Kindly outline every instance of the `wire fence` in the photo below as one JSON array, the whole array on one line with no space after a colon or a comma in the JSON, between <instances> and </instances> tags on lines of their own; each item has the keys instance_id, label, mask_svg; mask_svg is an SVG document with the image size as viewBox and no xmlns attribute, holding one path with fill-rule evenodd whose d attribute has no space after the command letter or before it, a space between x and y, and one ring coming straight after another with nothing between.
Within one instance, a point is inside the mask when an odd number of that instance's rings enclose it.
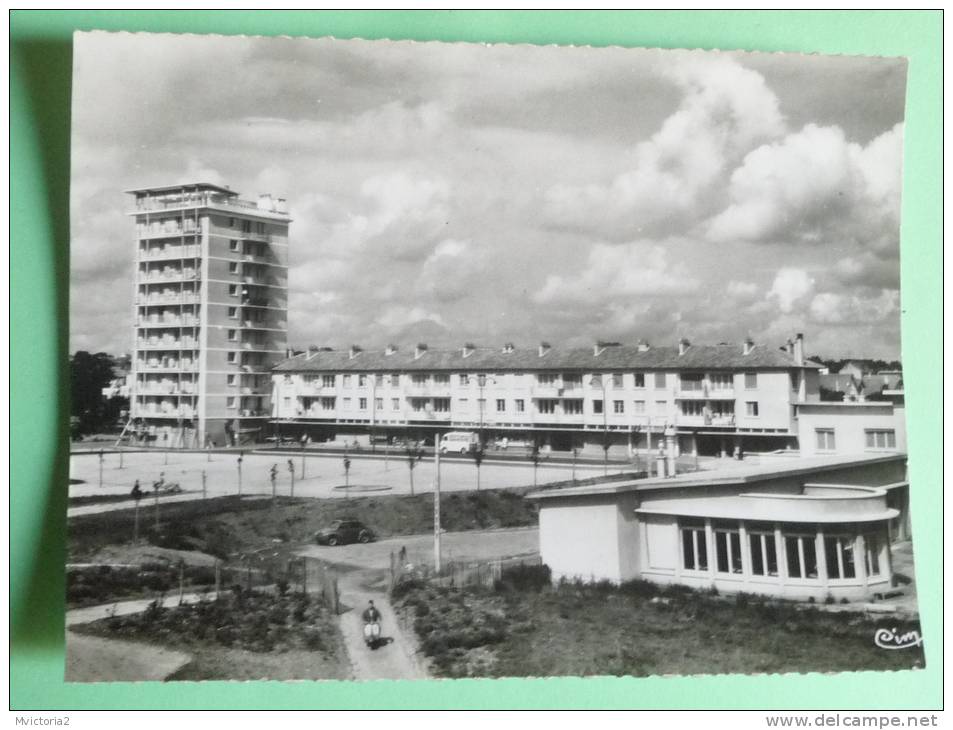
<instances>
[{"instance_id":1,"label":"wire fence","mask_svg":"<svg viewBox=\"0 0 953 730\"><path fill-rule=\"evenodd\" d=\"M472 587L493 588L502 577L504 571L518 567L537 567L543 565L540 555L516 556L491 560L458 560L450 559L443 561L438 572L433 565L425 560L414 561L413 556L403 551L391 551L390 556L390 588L407 581L418 581L450 587Z\"/></svg>"}]
</instances>

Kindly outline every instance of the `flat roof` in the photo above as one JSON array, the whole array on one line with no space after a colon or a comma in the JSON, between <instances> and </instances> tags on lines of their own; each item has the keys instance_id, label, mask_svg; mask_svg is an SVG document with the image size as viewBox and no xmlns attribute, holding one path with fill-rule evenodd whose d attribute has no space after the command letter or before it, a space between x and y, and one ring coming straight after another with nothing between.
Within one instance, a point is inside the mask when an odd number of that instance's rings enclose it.
<instances>
[{"instance_id":1,"label":"flat roof","mask_svg":"<svg viewBox=\"0 0 953 730\"><path fill-rule=\"evenodd\" d=\"M206 182L192 182L173 185L168 185L130 189L123 192L131 194L151 192L158 193L180 191L184 189L199 189L212 190L230 196L238 196L239 193L230 189L230 188Z\"/></svg>"},{"instance_id":2,"label":"flat roof","mask_svg":"<svg viewBox=\"0 0 953 730\"><path fill-rule=\"evenodd\" d=\"M693 488L739 484L751 484L775 478L803 475L831 469L848 468L854 466L907 460L906 453L899 452L887 454L858 454L803 458L799 457L776 457L779 463L773 464L742 464L727 468L682 474L672 478L648 478L551 489L543 489L526 495L532 499L544 499L621 493L664 489Z\"/></svg>"}]
</instances>

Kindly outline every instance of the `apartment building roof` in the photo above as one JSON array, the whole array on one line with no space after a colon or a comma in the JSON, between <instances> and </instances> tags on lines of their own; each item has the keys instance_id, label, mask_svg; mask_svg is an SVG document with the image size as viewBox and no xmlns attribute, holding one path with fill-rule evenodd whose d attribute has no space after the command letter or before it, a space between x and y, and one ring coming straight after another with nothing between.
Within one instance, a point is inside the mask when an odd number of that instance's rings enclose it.
<instances>
[{"instance_id":1,"label":"apartment building roof","mask_svg":"<svg viewBox=\"0 0 953 730\"><path fill-rule=\"evenodd\" d=\"M501 371L509 370L532 371L574 370L585 372L612 370L769 370L799 368L818 369L821 365L811 361L797 362L792 352L762 345L720 344L665 347L602 345L590 348L560 348L541 345L537 348L489 348L425 349L421 346L369 351L352 348L347 350L313 349L279 362L272 370L279 372L415 371Z\"/></svg>"}]
</instances>

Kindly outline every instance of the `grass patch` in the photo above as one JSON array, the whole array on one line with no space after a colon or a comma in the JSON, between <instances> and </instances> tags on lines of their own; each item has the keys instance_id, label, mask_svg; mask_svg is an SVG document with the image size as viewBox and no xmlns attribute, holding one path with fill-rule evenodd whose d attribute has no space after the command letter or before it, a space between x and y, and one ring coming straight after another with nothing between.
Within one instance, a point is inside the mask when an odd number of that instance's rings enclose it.
<instances>
[{"instance_id":1,"label":"grass patch","mask_svg":"<svg viewBox=\"0 0 953 730\"><path fill-rule=\"evenodd\" d=\"M237 586L219 598L178 606L167 606L158 598L142 613L110 617L70 628L78 632L107 638L147 642L191 653L195 659L172 677L178 679L254 679L329 678L346 676L347 659L335 616L316 600L306 595L246 591ZM321 667L315 678L315 669L311 664Z\"/></svg>"},{"instance_id":2,"label":"grass patch","mask_svg":"<svg viewBox=\"0 0 953 730\"><path fill-rule=\"evenodd\" d=\"M748 595L721 597L679 586L663 587L642 580L623 584L566 582L543 586L541 569L522 568L520 574L505 575L494 590L458 589L415 583L401 585L393 596L404 620L411 623L437 677L567 676L814 672L909 669L924 662L922 647L890 652L874 646L874 634L878 628L896 627L899 633L919 629L919 622L887 617L872 618L860 613L831 613L812 606Z\"/></svg>"},{"instance_id":3,"label":"grass patch","mask_svg":"<svg viewBox=\"0 0 953 730\"><path fill-rule=\"evenodd\" d=\"M432 531L433 497L430 493L421 495L379 495L329 500L278 498L274 503L269 499L244 499L234 496L159 504L159 528L155 529L153 504L144 502L140 508L140 530L150 543L159 547L203 552L224 559L235 553L255 550L277 543L305 543L311 541L315 532L335 519L353 517L367 524L379 538L424 533ZM450 531L532 526L538 524L538 510L535 503L524 498L530 488L447 493L441 496L444 528ZM74 517L68 520L71 562L84 562L105 546L131 541L133 533L134 510L128 509Z\"/></svg>"},{"instance_id":4,"label":"grass patch","mask_svg":"<svg viewBox=\"0 0 953 730\"><path fill-rule=\"evenodd\" d=\"M172 563L144 563L139 566L117 566L103 565L68 569L67 574L67 603L70 608L74 608L165 593L179 587L179 568ZM214 587L215 567L185 565L182 570L183 586L187 592Z\"/></svg>"}]
</instances>

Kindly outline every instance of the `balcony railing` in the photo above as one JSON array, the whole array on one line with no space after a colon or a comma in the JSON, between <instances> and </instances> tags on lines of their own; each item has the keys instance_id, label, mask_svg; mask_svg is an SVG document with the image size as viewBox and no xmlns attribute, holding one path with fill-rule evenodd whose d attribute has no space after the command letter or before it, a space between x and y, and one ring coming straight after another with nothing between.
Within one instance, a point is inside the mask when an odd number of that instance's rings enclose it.
<instances>
[{"instance_id":1,"label":"balcony railing","mask_svg":"<svg viewBox=\"0 0 953 730\"><path fill-rule=\"evenodd\" d=\"M157 316L150 316L146 317L140 316L136 324L141 328L175 327L190 328L200 326L201 322L199 317L189 318L185 317L179 318L173 317L161 318Z\"/></svg>"},{"instance_id":2,"label":"balcony railing","mask_svg":"<svg viewBox=\"0 0 953 730\"><path fill-rule=\"evenodd\" d=\"M199 272L192 269L184 269L186 270L155 272L146 272L140 271L138 280L140 284L146 284L170 282L176 282L186 280L190 281L200 278Z\"/></svg>"},{"instance_id":3,"label":"balcony railing","mask_svg":"<svg viewBox=\"0 0 953 730\"><path fill-rule=\"evenodd\" d=\"M155 293L149 294L141 294L136 297L136 304L140 306L147 306L165 304L197 304L200 300L198 294L186 292L184 293L162 294Z\"/></svg>"},{"instance_id":4,"label":"balcony railing","mask_svg":"<svg viewBox=\"0 0 953 730\"><path fill-rule=\"evenodd\" d=\"M201 247L198 245L187 245L183 246L164 246L160 248L152 248L140 249L140 260L181 259L198 258L201 254Z\"/></svg>"},{"instance_id":5,"label":"balcony railing","mask_svg":"<svg viewBox=\"0 0 953 730\"><path fill-rule=\"evenodd\" d=\"M137 349L144 350L191 350L196 349L200 346L197 341L190 338L179 340L141 340L137 341Z\"/></svg>"},{"instance_id":6,"label":"balcony railing","mask_svg":"<svg viewBox=\"0 0 953 730\"><path fill-rule=\"evenodd\" d=\"M167 228L145 229L141 229L137 231L137 235L140 240L150 240L154 239L201 235L201 228L190 228L168 227Z\"/></svg>"}]
</instances>

